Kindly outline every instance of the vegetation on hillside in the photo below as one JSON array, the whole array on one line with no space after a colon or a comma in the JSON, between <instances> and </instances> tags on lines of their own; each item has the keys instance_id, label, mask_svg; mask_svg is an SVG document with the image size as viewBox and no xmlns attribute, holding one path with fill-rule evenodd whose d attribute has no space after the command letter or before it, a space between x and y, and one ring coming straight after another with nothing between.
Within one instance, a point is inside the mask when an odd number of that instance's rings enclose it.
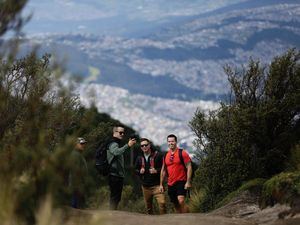
<instances>
[{"instance_id":1,"label":"vegetation on hillside","mask_svg":"<svg viewBox=\"0 0 300 225\"><path fill-rule=\"evenodd\" d=\"M267 179L288 169L295 169L299 167L300 117L300 54L298 50L292 49L281 56L275 57L269 66L262 66L260 62L251 60L246 68L238 69L227 66L225 68L231 88L231 93L228 102L223 102L219 109L206 115L199 109L189 124L197 137L195 143L198 149L198 154L200 165L195 181L196 189L202 189L205 193L202 203L206 210L213 209L226 195L235 190L245 182L257 178Z\"/></svg>"},{"instance_id":2,"label":"vegetation on hillside","mask_svg":"<svg viewBox=\"0 0 300 225\"><path fill-rule=\"evenodd\" d=\"M81 136L85 137L89 142L85 154L90 172L85 184L86 196L87 200L95 193L97 188L104 183L103 177L98 177L94 164L94 157L97 143L112 135L112 126L119 122L112 119L107 115L98 113L94 106L89 109L81 107L77 97L72 95L72 91L59 84L55 72L49 65L49 56L45 55L41 60L33 53L24 58L16 60L12 64L2 58L0 72L1 76L0 89L0 109L1 121L0 138L1 142L0 147L0 179L5 181L3 192L11 206L11 214L15 214L29 223L35 223L35 211L39 208L39 204L50 194L55 206L69 205L70 197L67 183L68 171L73 166L69 160L69 156L76 143L76 137ZM134 132L131 128L127 127L127 136ZM131 159L130 154L126 154L126 158Z\"/></svg>"},{"instance_id":3,"label":"vegetation on hillside","mask_svg":"<svg viewBox=\"0 0 300 225\"><path fill-rule=\"evenodd\" d=\"M56 63L51 60L51 56L47 54L41 57L37 56L34 50L23 58L17 58L18 38L7 40L3 39L0 43L0 141L0 203L1 207L0 220L8 224L34 224L41 218L36 214L45 201L51 201L55 208L70 205L70 195L67 183L68 172L72 166L69 156L75 145L77 136L82 136L89 140L85 154L88 163L89 175L85 181L86 198L91 205L93 205L92 199L97 189L105 184L104 178L97 175L94 164L94 158L96 147L99 142L112 135L112 126L120 123L106 114L98 113L95 107L86 109L81 106L79 100L70 87L66 86L62 80L63 69ZM0 3L0 37L11 30L16 35L20 35L20 30L26 19L22 18L21 13L26 1L19 1L7 0ZM134 156L129 151L125 157L128 168ZM127 132L125 139L135 132L130 128L125 126Z\"/></svg>"}]
</instances>

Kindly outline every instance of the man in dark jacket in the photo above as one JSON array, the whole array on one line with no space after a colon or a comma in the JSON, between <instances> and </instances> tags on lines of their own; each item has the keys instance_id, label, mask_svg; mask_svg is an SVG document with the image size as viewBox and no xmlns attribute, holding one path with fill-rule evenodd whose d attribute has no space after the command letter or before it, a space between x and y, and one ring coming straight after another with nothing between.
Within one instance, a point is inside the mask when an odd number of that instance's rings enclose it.
<instances>
[{"instance_id":1,"label":"man in dark jacket","mask_svg":"<svg viewBox=\"0 0 300 225\"><path fill-rule=\"evenodd\" d=\"M71 170L70 168L69 179L69 187L71 191L72 196L71 199L71 206L74 208L84 208L85 202L84 192L84 188L85 180L88 174L88 169L86 161L83 155L87 141L83 138L79 137L76 144L75 148L72 152L70 156Z\"/></svg>"},{"instance_id":2,"label":"man in dark jacket","mask_svg":"<svg viewBox=\"0 0 300 225\"><path fill-rule=\"evenodd\" d=\"M113 127L113 137L112 141L108 146L107 156L108 162L110 166L110 170L108 180L110 191L110 209L116 210L121 199L122 191L123 187L123 183L125 175L124 157L123 155L126 150L130 149L136 142L135 138L129 139L127 144L121 146L121 141L124 137L125 131L124 127L120 125L116 125L118 126Z\"/></svg>"},{"instance_id":3,"label":"man in dark jacket","mask_svg":"<svg viewBox=\"0 0 300 225\"><path fill-rule=\"evenodd\" d=\"M141 149L143 154L137 158L135 166L136 172L139 176L142 184L142 189L145 203L147 212L147 214L153 214L153 197L155 198L159 206L159 210L160 214L166 214L166 208L165 197L164 193L160 192L159 186L160 182L160 173L162 165L163 159L163 155L155 151L151 151L151 145L150 141L146 138L142 138L140 142Z\"/></svg>"}]
</instances>

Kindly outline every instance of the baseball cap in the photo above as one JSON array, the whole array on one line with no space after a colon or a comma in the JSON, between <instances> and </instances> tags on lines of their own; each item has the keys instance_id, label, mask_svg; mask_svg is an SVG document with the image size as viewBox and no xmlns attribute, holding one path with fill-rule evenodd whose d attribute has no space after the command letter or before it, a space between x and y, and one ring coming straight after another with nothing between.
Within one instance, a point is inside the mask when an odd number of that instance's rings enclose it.
<instances>
[{"instance_id":1,"label":"baseball cap","mask_svg":"<svg viewBox=\"0 0 300 225\"><path fill-rule=\"evenodd\" d=\"M80 137L77 139L77 141L78 143L83 144L87 143L87 142L84 138Z\"/></svg>"}]
</instances>

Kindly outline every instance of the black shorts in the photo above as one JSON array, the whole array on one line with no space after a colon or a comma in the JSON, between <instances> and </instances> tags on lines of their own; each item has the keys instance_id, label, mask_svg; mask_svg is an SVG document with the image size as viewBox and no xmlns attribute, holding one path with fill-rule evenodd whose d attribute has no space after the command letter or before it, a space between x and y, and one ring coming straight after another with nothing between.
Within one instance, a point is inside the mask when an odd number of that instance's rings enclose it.
<instances>
[{"instance_id":1,"label":"black shorts","mask_svg":"<svg viewBox=\"0 0 300 225\"><path fill-rule=\"evenodd\" d=\"M175 204L178 204L178 200L177 196L182 195L182 196L186 196L187 192L186 188L185 190L184 188L186 181L177 181L177 182L172 185L173 186L168 186L168 194L171 202Z\"/></svg>"}]
</instances>

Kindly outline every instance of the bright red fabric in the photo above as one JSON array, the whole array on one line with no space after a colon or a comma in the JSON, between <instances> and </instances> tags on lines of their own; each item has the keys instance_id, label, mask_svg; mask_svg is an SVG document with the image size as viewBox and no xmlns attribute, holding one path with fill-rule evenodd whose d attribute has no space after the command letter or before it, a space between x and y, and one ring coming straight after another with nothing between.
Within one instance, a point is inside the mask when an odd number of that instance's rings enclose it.
<instances>
[{"instance_id":1,"label":"bright red fabric","mask_svg":"<svg viewBox=\"0 0 300 225\"><path fill-rule=\"evenodd\" d=\"M165 157L165 158L164 162L167 169L168 177L168 185L171 186L176 182L179 181L185 181L187 180L187 176L186 171L180 160L179 153L179 149L177 148L174 153L174 159L173 161L174 162L170 161L170 156L171 158L172 151L169 149ZM184 161L185 164L191 161L191 160L188 154L184 149L182 152L182 154Z\"/></svg>"}]
</instances>

